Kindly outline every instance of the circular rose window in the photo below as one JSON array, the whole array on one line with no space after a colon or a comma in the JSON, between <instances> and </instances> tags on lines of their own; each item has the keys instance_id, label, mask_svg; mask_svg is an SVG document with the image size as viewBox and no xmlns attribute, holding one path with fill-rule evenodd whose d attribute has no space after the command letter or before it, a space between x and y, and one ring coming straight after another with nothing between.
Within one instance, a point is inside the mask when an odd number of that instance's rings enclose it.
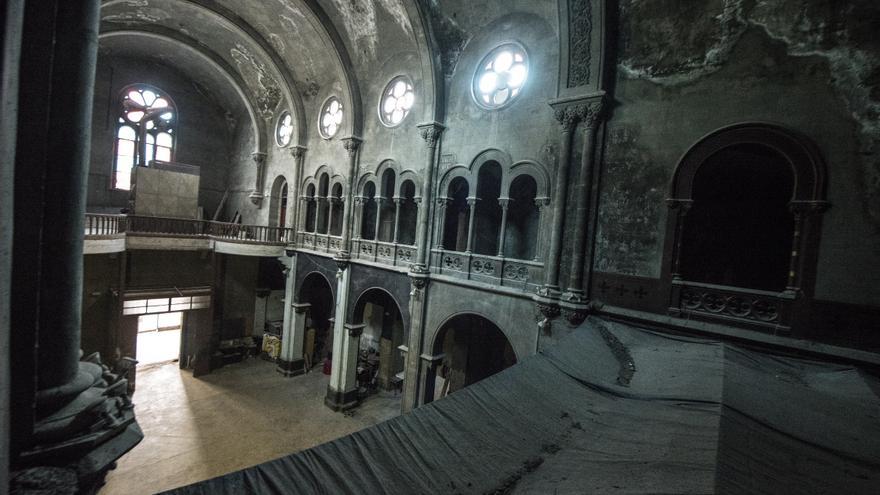
<instances>
[{"instance_id":1,"label":"circular rose window","mask_svg":"<svg viewBox=\"0 0 880 495\"><path fill-rule=\"evenodd\" d=\"M520 94L528 76L528 60L527 55L523 47L516 43L505 43L490 51L482 60L478 66L473 80L472 89L475 100L481 106L488 109L494 109L502 107L510 103Z\"/></svg>"},{"instance_id":2,"label":"circular rose window","mask_svg":"<svg viewBox=\"0 0 880 495\"><path fill-rule=\"evenodd\" d=\"M335 96L327 99L323 106L319 122L319 128L323 137L327 139L332 138L338 131L341 125L343 118L343 107L340 101Z\"/></svg>"},{"instance_id":3,"label":"circular rose window","mask_svg":"<svg viewBox=\"0 0 880 495\"><path fill-rule=\"evenodd\" d=\"M291 114L285 110L278 121L275 133L276 143L281 147L287 146L291 141L293 129L293 122Z\"/></svg>"},{"instance_id":4,"label":"circular rose window","mask_svg":"<svg viewBox=\"0 0 880 495\"><path fill-rule=\"evenodd\" d=\"M408 114L414 103L414 94L413 85L407 76L398 76L391 80L383 92L380 101L379 112L380 120L387 126L391 127L399 125Z\"/></svg>"}]
</instances>

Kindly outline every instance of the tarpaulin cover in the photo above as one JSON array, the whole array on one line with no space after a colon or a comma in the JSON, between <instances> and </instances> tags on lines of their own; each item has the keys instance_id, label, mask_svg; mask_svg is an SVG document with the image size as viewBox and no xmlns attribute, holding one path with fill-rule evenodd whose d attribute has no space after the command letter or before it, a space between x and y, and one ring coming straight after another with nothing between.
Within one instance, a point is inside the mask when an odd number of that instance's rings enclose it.
<instances>
[{"instance_id":1,"label":"tarpaulin cover","mask_svg":"<svg viewBox=\"0 0 880 495\"><path fill-rule=\"evenodd\" d=\"M671 336L591 317L585 326L548 349L498 374L407 414L308 450L170 492L183 494L298 493L340 494L527 493L880 493L880 381L855 367L771 355L711 340Z\"/></svg>"}]
</instances>

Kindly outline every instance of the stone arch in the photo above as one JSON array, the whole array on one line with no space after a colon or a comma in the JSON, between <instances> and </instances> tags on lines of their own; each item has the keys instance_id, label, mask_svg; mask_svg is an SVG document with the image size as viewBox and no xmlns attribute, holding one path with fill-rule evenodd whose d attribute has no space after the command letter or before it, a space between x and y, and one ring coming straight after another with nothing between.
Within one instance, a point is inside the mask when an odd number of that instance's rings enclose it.
<instances>
[{"instance_id":1,"label":"stone arch","mask_svg":"<svg viewBox=\"0 0 880 495\"><path fill-rule=\"evenodd\" d=\"M778 125L758 122L745 122L721 128L703 137L682 156L671 181L662 277L669 283L669 301L671 314L726 322L736 325L787 333L794 325L796 300L812 296L822 213L827 207L825 200L825 164L815 145L802 135ZM720 241L711 245L707 239L716 239L716 235L696 235L694 229L711 228L722 228ZM714 262L699 266L695 260L701 256ZM725 187L717 187L717 177L724 177ZM756 183L735 188L743 181ZM734 209L733 196L739 198Z\"/></svg>"},{"instance_id":2,"label":"stone arch","mask_svg":"<svg viewBox=\"0 0 880 495\"><path fill-rule=\"evenodd\" d=\"M442 356L442 362L434 364L440 367L426 377L424 403L430 402L441 394L449 393L491 376L516 363L519 359L509 337L498 324L484 314L464 310L449 316L438 327L431 338L431 352L433 356ZM443 381L443 385L437 387L437 378Z\"/></svg>"}]
</instances>

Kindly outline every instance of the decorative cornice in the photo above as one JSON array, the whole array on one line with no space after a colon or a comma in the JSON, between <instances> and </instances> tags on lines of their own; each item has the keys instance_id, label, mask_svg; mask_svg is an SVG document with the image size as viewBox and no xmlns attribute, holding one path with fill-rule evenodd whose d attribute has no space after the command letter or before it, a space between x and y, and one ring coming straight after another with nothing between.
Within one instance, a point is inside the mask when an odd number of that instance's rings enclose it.
<instances>
[{"instance_id":1,"label":"decorative cornice","mask_svg":"<svg viewBox=\"0 0 880 495\"><path fill-rule=\"evenodd\" d=\"M421 136L429 147L434 147L442 134L446 127L442 124L438 122L430 122L417 125Z\"/></svg>"}]
</instances>

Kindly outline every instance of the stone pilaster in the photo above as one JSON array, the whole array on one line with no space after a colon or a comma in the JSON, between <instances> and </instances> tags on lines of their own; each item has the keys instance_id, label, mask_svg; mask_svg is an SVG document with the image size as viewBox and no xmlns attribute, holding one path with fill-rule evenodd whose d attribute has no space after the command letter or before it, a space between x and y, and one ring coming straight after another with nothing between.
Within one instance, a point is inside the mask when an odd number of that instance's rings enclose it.
<instances>
[{"instance_id":1,"label":"stone pilaster","mask_svg":"<svg viewBox=\"0 0 880 495\"><path fill-rule=\"evenodd\" d=\"M589 300L583 285L585 263L590 268L591 257L585 246L594 244L587 239L595 236L590 208L596 201L595 191L592 186L596 166L595 151L596 133L602 114L602 99L585 104L585 110L581 117L581 126L584 131L584 140L580 167L577 182L574 186L574 196L576 200L574 229L572 240L572 255L568 286L561 298L563 316L573 324L580 324L586 316L589 308Z\"/></svg>"},{"instance_id":2,"label":"stone pilaster","mask_svg":"<svg viewBox=\"0 0 880 495\"><path fill-rule=\"evenodd\" d=\"M255 152L250 155L256 166L256 174L254 190L249 195L249 199L258 209L261 207L264 196L265 164L267 154L264 152Z\"/></svg>"},{"instance_id":3,"label":"stone pilaster","mask_svg":"<svg viewBox=\"0 0 880 495\"><path fill-rule=\"evenodd\" d=\"M433 180L436 173L436 151L443 131L446 127L438 122L429 122L417 125L421 136L425 141L425 166L423 175L424 179L421 193L422 201L421 206L418 210L416 235L417 253L416 259L414 264L417 268L416 273L427 270L429 248L428 244L429 224L429 207L432 203L434 188Z\"/></svg>"},{"instance_id":4,"label":"stone pilaster","mask_svg":"<svg viewBox=\"0 0 880 495\"><path fill-rule=\"evenodd\" d=\"M352 136L342 140L344 148L348 155L349 159L348 174L347 178L348 182L348 186L343 195L352 194L355 189L360 147L362 143L362 139ZM350 258L350 242L352 234L351 230L353 205L351 201L344 202L342 226L342 238L339 251L336 255L337 258L346 259Z\"/></svg>"}]
</instances>

